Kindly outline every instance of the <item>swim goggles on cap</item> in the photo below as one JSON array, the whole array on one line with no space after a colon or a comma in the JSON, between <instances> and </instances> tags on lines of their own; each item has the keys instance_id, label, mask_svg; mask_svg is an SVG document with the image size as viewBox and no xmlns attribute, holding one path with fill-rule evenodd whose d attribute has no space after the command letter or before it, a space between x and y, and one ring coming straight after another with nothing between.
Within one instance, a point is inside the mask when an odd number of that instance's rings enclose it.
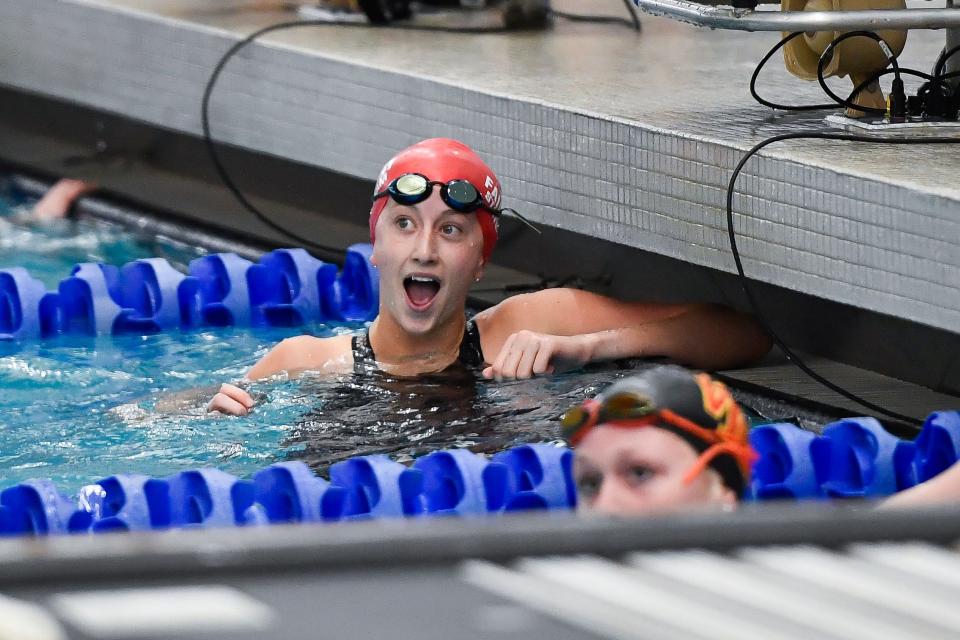
<instances>
[{"instance_id":1,"label":"swim goggles on cap","mask_svg":"<svg viewBox=\"0 0 960 640\"><path fill-rule=\"evenodd\" d=\"M562 416L561 421L565 438L573 445L577 445L590 429L599 424L605 423L629 421L638 426L642 425L636 421L641 421L645 424L654 424L657 420L657 410L649 400L635 393L627 392L620 392L608 397L603 397L601 402L594 398L586 399L581 405L571 408Z\"/></svg>"},{"instance_id":2,"label":"swim goggles on cap","mask_svg":"<svg viewBox=\"0 0 960 640\"><path fill-rule=\"evenodd\" d=\"M623 428L655 426L673 431L688 441L693 439L705 445L696 462L684 476L683 483L688 484L704 471L717 456L727 454L734 458L746 478L750 466L756 455L747 443L731 439L723 428L706 428L669 409L656 407L652 399L630 391L621 391L605 397L587 399L582 404L567 411L561 419L564 437L575 447L592 428L600 424ZM723 478L729 486L742 484L742 478Z\"/></svg>"},{"instance_id":3,"label":"swim goggles on cap","mask_svg":"<svg viewBox=\"0 0 960 640\"><path fill-rule=\"evenodd\" d=\"M451 209L460 213L471 213L480 209L496 216L506 212L511 214L539 233L538 229L516 211L509 208L497 209L486 205L478 189L468 180L455 179L446 183L429 180L426 176L416 173L407 173L396 178L382 191L373 196L374 201L389 196L397 203L406 206L411 206L424 201L430 197L435 186L439 186L442 200Z\"/></svg>"}]
</instances>

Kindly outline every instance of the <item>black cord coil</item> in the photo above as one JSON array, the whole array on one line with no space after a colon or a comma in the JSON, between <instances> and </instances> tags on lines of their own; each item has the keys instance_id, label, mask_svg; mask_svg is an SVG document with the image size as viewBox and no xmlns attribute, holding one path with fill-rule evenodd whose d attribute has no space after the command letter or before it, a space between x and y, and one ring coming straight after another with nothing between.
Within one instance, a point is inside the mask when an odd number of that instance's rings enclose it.
<instances>
[{"instance_id":1,"label":"black cord coil","mask_svg":"<svg viewBox=\"0 0 960 640\"><path fill-rule=\"evenodd\" d=\"M760 73L766 64L774 54L789 42L797 37L801 36L805 32L794 32L784 37L773 47L768 51L755 68L750 81L750 92L752 97L759 103L770 108L787 111L806 111L832 109L837 108L835 103L803 105L782 105L768 101L760 97L756 89L756 84Z\"/></svg>"},{"instance_id":2,"label":"black cord coil","mask_svg":"<svg viewBox=\"0 0 960 640\"><path fill-rule=\"evenodd\" d=\"M201 120L204 142L209 156L222 182L241 205L265 225L286 237L305 246L327 253L339 256L345 255L345 251L337 247L320 244L313 240L300 235L274 222L249 200L242 192L230 176L218 152L211 133L210 118L210 101L217 82L228 62L243 49L263 35L276 31L311 26L326 26L332 24L339 24L323 20L300 20L274 24L256 31L234 44L221 56L205 86L201 104Z\"/></svg>"},{"instance_id":3,"label":"black cord coil","mask_svg":"<svg viewBox=\"0 0 960 640\"><path fill-rule=\"evenodd\" d=\"M896 59L882 38L871 32L859 31L843 34L831 42L825 50L818 63L818 82L824 90L835 102L830 103L803 105L785 105L772 102L760 96L756 87L759 76L762 70L773 55L793 39L804 34L804 32L793 32L784 37L765 54L755 68L750 81L750 94L758 103L771 108L784 111L808 111L836 109L838 105L863 111L885 113L878 109L856 105L852 102L863 90L885 75L894 74L899 79L901 74L922 78L932 82L937 74L932 75L912 69L900 67ZM834 94L825 83L823 70L828 62L836 45L848 38L859 36L868 37L880 43L894 68L879 70L856 86L846 99ZM948 58L951 52L944 52L941 58ZM953 51L960 50L958 46Z\"/></svg>"},{"instance_id":4,"label":"black cord coil","mask_svg":"<svg viewBox=\"0 0 960 640\"><path fill-rule=\"evenodd\" d=\"M934 71L933 75L936 77L942 77L947 61L954 55L960 51L960 44L948 50L944 50L938 57L934 67Z\"/></svg>"},{"instance_id":5,"label":"black cord coil","mask_svg":"<svg viewBox=\"0 0 960 640\"><path fill-rule=\"evenodd\" d=\"M201 103L201 122L204 141L209 156L222 182L240 204L264 224L281 235L312 249L337 256L343 256L346 252L341 248L322 244L298 234L278 224L267 216L243 194L228 172L217 149L211 133L210 114L210 103L216 84L229 61L242 50L262 36L272 32L304 27L335 26L372 27L368 24L352 22L320 19L321 20L300 20L277 23L255 31L231 46L221 57L215 66L205 86ZM501 28L467 29L433 26L405 25L397 28L412 30L473 33L506 30Z\"/></svg>"},{"instance_id":6,"label":"black cord coil","mask_svg":"<svg viewBox=\"0 0 960 640\"><path fill-rule=\"evenodd\" d=\"M840 35L829 44L819 58L817 70L817 79L824 92L832 99L840 105L853 110L882 115L886 113L886 109L882 109L866 106L857 105L849 99L845 99L835 94L826 83L823 73L825 67L832 58L836 46L848 39L856 37L864 37L875 40L881 48L888 60L888 64L892 65L897 80L900 80L900 70L896 55L892 51L887 43L876 33L868 31L852 31Z\"/></svg>"}]
</instances>

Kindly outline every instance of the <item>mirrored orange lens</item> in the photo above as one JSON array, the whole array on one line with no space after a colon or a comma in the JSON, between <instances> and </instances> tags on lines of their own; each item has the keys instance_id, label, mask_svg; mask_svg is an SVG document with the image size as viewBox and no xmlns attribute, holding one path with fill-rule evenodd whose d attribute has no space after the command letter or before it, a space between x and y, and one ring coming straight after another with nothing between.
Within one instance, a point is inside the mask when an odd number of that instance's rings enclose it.
<instances>
[{"instance_id":1,"label":"mirrored orange lens","mask_svg":"<svg viewBox=\"0 0 960 640\"><path fill-rule=\"evenodd\" d=\"M643 397L633 393L619 393L604 399L602 405L602 413L605 419L619 419L641 417L652 414L655 410L649 398Z\"/></svg>"},{"instance_id":2,"label":"mirrored orange lens","mask_svg":"<svg viewBox=\"0 0 960 640\"><path fill-rule=\"evenodd\" d=\"M579 427L586 423L589 418L589 414L583 406L571 408L561 417L561 423L564 429L574 429Z\"/></svg>"}]
</instances>

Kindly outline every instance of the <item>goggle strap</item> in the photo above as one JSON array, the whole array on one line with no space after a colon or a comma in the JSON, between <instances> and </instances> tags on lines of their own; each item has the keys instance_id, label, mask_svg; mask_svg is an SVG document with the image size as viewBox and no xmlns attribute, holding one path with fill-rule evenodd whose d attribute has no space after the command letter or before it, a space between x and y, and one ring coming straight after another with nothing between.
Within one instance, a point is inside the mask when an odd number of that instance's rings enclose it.
<instances>
[{"instance_id":1,"label":"goggle strap","mask_svg":"<svg viewBox=\"0 0 960 640\"><path fill-rule=\"evenodd\" d=\"M493 209L487 209L496 215L500 215L505 212L518 219L524 224L538 234L542 234L542 232L531 222L525 217L515 210L511 208L503 208L498 211Z\"/></svg>"},{"instance_id":2,"label":"goggle strap","mask_svg":"<svg viewBox=\"0 0 960 640\"><path fill-rule=\"evenodd\" d=\"M716 443L720 441L720 437L716 430L705 428L678 414L668 409L661 409L656 412L664 421L691 434L704 441L710 443Z\"/></svg>"},{"instance_id":3,"label":"goggle strap","mask_svg":"<svg viewBox=\"0 0 960 640\"><path fill-rule=\"evenodd\" d=\"M713 460L722 454L729 454L736 460L738 465L745 474L749 469L750 464L756 459L757 455L752 449L735 443L725 442L719 442L711 446L700 455L694 465L687 471L682 480L685 485L689 485L698 476L703 473Z\"/></svg>"}]
</instances>

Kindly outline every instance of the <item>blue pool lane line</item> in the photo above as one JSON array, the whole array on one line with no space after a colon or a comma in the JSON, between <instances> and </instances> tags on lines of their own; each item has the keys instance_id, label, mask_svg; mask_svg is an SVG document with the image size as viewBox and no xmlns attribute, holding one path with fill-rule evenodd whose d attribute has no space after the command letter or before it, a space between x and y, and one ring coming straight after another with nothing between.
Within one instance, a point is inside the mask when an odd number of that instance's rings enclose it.
<instances>
[{"instance_id":1,"label":"blue pool lane line","mask_svg":"<svg viewBox=\"0 0 960 640\"><path fill-rule=\"evenodd\" d=\"M491 459L464 449L443 450L421 457L410 468L383 455L358 456L331 466L329 481L318 477L300 460L272 464L245 481L217 469L187 470L159 480L136 474L111 476L81 489L79 503L66 499L50 480L30 480L0 492L0 535L13 536L247 526L286 523L450 516L468 517L527 510L570 510L576 507L576 492L572 474L573 450L548 444L526 444L498 453ZM757 426L750 433L751 442L760 454L749 497L760 500L807 498L876 498L886 496L933 477L956 462L960 454L960 411L931 413L915 442L901 440L886 432L873 418L850 418L826 425L822 437L786 423Z\"/></svg>"},{"instance_id":2,"label":"blue pool lane line","mask_svg":"<svg viewBox=\"0 0 960 640\"><path fill-rule=\"evenodd\" d=\"M163 258L140 259L119 267L111 265L88 263L76 265L55 291L47 292L43 284L21 268L0 269L0 339L19 340L68 335L142 334L207 327L242 326L299 326L314 322L334 321L359 322L372 320L378 312L379 274L371 263L372 245L358 243L348 248L343 270L315 258L302 249L279 249L266 254L256 264L231 253L207 255L191 261L187 275L176 270Z\"/></svg>"},{"instance_id":3,"label":"blue pool lane line","mask_svg":"<svg viewBox=\"0 0 960 640\"><path fill-rule=\"evenodd\" d=\"M909 488L930 479L955 463L960 457L960 411L939 411L928 416L920 433L914 441L901 440L886 432L875 419L865 417L844 419L825 426L821 437L788 423L762 425L752 428L749 439L760 458L753 468L752 489L755 499L828 498L880 498Z\"/></svg>"},{"instance_id":4,"label":"blue pool lane line","mask_svg":"<svg viewBox=\"0 0 960 640\"><path fill-rule=\"evenodd\" d=\"M572 450L548 444L519 445L494 460L463 449L438 451L420 458L410 468L381 455L357 457L332 465L329 482L314 475L305 463L299 461L279 462L257 472L249 481L215 469L187 470L162 479L152 479L142 475L115 475L81 489L79 505L65 498L49 480L30 480L0 492L0 534L41 536L50 534L250 526L273 523L312 522L431 516L471 516L533 508L570 510L576 505L571 470Z\"/></svg>"}]
</instances>

